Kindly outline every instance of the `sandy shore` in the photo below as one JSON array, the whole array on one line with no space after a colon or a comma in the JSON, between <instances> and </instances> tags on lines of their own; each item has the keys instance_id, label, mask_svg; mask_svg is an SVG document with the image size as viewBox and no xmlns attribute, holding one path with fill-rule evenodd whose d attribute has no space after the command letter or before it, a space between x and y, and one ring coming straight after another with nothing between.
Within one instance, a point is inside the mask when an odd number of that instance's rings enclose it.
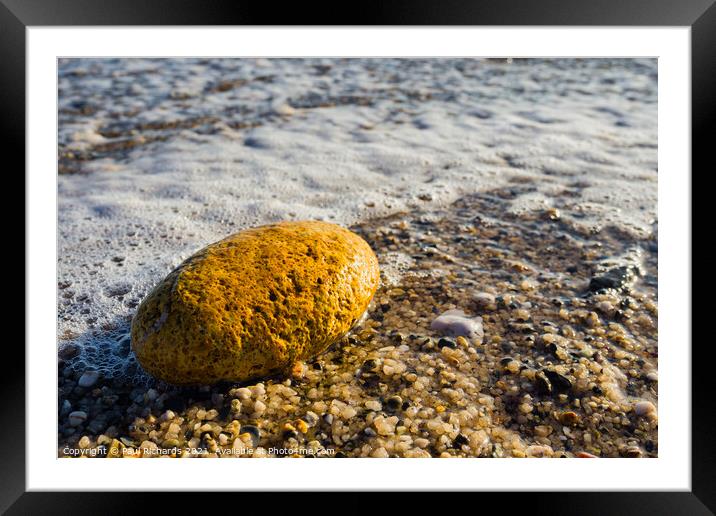
<instances>
[{"instance_id":1,"label":"sandy shore","mask_svg":"<svg viewBox=\"0 0 716 516\"><path fill-rule=\"evenodd\" d=\"M504 217L504 199L529 186L523 185L462 199L445 210L421 210L369 221L354 228L371 243L384 265L383 283L366 318L354 332L310 363L303 364L292 375L244 385L221 385L210 388L176 389L162 384L139 388L100 378L88 388L77 386L80 375L60 366L60 456L76 454L226 457L264 456L431 457L460 456L475 457L573 456L626 457L657 456L658 450L656 405L658 378L657 366L656 242L635 239L612 229L595 234L577 233L559 220L559 212ZM430 323L441 313L453 307L483 318L483 341L445 338L430 330ZM74 428L71 411L82 409L88 419Z\"/></svg>"}]
</instances>

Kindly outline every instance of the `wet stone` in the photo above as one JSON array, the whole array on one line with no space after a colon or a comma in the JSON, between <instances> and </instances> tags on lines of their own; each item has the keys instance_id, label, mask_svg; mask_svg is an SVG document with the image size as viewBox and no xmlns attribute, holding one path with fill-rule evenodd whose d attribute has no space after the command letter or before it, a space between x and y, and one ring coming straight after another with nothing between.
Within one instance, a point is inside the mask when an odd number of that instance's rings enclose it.
<instances>
[{"instance_id":1,"label":"wet stone","mask_svg":"<svg viewBox=\"0 0 716 516\"><path fill-rule=\"evenodd\" d=\"M543 373L540 373L535 376L535 385L536 391L540 394L546 395L547 394L551 394L552 390L552 386L550 382L547 378Z\"/></svg>"},{"instance_id":2,"label":"wet stone","mask_svg":"<svg viewBox=\"0 0 716 516\"><path fill-rule=\"evenodd\" d=\"M452 349L456 349L457 348L457 344L455 340L451 339L452 338L442 337L444 338L440 338L437 344L438 348L443 349L441 348L447 347Z\"/></svg>"},{"instance_id":3,"label":"wet stone","mask_svg":"<svg viewBox=\"0 0 716 516\"><path fill-rule=\"evenodd\" d=\"M564 393L569 391L572 386L572 382L566 377L552 370L545 370L544 374L551 384L554 391L558 393Z\"/></svg>"},{"instance_id":4,"label":"wet stone","mask_svg":"<svg viewBox=\"0 0 716 516\"><path fill-rule=\"evenodd\" d=\"M394 412L400 409L403 403L402 397L395 395L397 396L392 396L386 400L386 407L389 412Z\"/></svg>"},{"instance_id":5,"label":"wet stone","mask_svg":"<svg viewBox=\"0 0 716 516\"><path fill-rule=\"evenodd\" d=\"M453 442L453 447L458 448L464 445L469 444L469 440L466 436L462 434L458 434L455 438Z\"/></svg>"},{"instance_id":6,"label":"wet stone","mask_svg":"<svg viewBox=\"0 0 716 516\"><path fill-rule=\"evenodd\" d=\"M81 376L78 381L78 385L81 387L87 388L91 387L96 384L100 377L100 373L96 371L86 371Z\"/></svg>"},{"instance_id":7,"label":"wet stone","mask_svg":"<svg viewBox=\"0 0 716 516\"><path fill-rule=\"evenodd\" d=\"M600 273L592 277L589 284L589 291L593 293L599 292L611 289L618 291L628 291L631 285L638 275L639 271L637 267L633 266L619 266Z\"/></svg>"},{"instance_id":8,"label":"wet stone","mask_svg":"<svg viewBox=\"0 0 716 516\"><path fill-rule=\"evenodd\" d=\"M257 448L260 442L261 436L260 429L253 425L241 425L241 434L247 433L251 436L251 440L253 448Z\"/></svg>"}]
</instances>

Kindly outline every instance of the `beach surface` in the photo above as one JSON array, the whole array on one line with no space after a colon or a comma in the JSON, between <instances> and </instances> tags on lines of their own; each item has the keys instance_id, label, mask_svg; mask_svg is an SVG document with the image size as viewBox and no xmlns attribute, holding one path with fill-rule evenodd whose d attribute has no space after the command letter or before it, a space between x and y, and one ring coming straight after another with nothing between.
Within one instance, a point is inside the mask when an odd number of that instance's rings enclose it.
<instances>
[{"instance_id":1,"label":"beach surface","mask_svg":"<svg viewBox=\"0 0 716 516\"><path fill-rule=\"evenodd\" d=\"M59 61L58 289L58 455L63 456L258 456L485 457L562 456L637 457L658 455L657 234L657 60L355 59L85 59ZM278 220L326 219L349 227L369 241L381 264L381 285L364 319L351 334L289 375L249 383L178 389L144 375L130 350L129 323L141 299L172 269L197 250L243 228ZM481 319L482 337L445 338L432 322L452 308Z\"/></svg>"}]
</instances>

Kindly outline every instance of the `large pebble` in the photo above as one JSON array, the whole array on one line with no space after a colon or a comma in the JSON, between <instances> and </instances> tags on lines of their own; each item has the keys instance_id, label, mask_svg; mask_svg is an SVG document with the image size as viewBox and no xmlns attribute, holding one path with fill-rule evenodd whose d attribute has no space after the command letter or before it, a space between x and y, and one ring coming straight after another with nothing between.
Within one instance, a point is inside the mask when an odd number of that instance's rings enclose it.
<instances>
[{"instance_id":1,"label":"large pebble","mask_svg":"<svg viewBox=\"0 0 716 516\"><path fill-rule=\"evenodd\" d=\"M280 223L246 230L204 248L186 260L153 289L140 305L132 323L132 347L144 369L158 378L174 384L212 384L222 380L238 382L289 370L295 362L307 359L321 352L349 331L365 311L380 282L377 258L367 243L357 235L337 225L316 221Z\"/></svg>"},{"instance_id":2,"label":"large pebble","mask_svg":"<svg viewBox=\"0 0 716 516\"><path fill-rule=\"evenodd\" d=\"M432 329L445 335L449 335L454 337L461 336L467 337L478 343L482 341L484 334L481 317L470 318L462 310L448 310L432 321L431 326Z\"/></svg>"}]
</instances>

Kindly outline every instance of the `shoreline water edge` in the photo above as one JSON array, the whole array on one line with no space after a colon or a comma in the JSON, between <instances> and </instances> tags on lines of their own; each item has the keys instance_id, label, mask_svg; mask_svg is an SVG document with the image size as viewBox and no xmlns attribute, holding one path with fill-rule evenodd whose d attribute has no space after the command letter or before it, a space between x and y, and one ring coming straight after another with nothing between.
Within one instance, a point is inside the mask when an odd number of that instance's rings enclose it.
<instances>
[{"instance_id":1,"label":"shoreline water edge","mask_svg":"<svg viewBox=\"0 0 716 516\"><path fill-rule=\"evenodd\" d=\"M60 63L60 111L58 305L58 457L658 457L658 236L656 216L656 60L383 60L128 60L67 60ZM197 249L254 224L319 218L346 226L367 241L380 262L380 285L365 315L348 334L324 352L279 375L240 383L178 388L145 375L130 348L129 325L140 301L158 281ZM476 329L455 337L445 330L453 323Z\"/></svg>"}]
</instances>

